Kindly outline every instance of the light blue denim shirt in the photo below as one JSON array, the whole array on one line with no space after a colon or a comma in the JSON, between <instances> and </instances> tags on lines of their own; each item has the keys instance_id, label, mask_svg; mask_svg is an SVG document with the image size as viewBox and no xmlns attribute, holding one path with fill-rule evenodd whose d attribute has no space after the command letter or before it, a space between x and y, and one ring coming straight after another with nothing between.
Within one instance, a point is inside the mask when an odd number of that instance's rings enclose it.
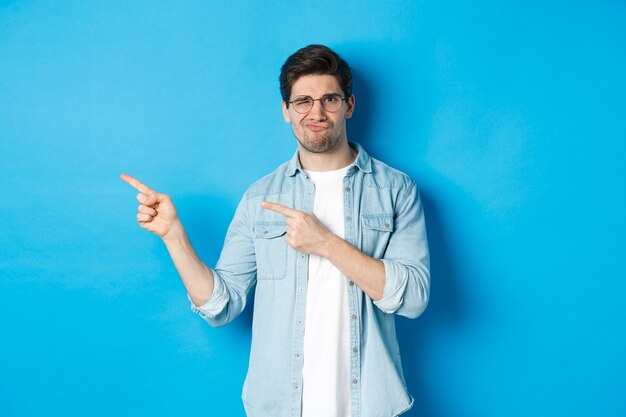
<instances>
[{"instance_id":1,"label":"light blue denim shirt","mask_svg":"<svg viewBox=\"0 0 626 417\"><path fill-rule=\"evenodd\" d=\"M247 415L251 417L300 417L302 388L303 346L307 292L307 273L308 255L290 248L284 239L286 223L282 215L261 207L262 200L272 201L303 211L313 211L315 187L302 169L296 152L292 159L278 167L274 172L251 185L241 200L227 234L219 261L213 270L215 281L213 294L207 303L199 307L192 304L192 309L213 326L225 325L236 318L246 306L249 294L254 291L254 307L250 361L242 396ZM383 298L375 302L350 280L348 287L351 351L351 401L352 417L394 417L412 408L413 399L407 392L401 362L394 321L395 314L413 318L420 315L428 304L430 283L428 246L423 211L416 185L408 176L369 156L359 144L350 143L359 154L344 178L344 202L345 240L368 255L383 261L386 279Z\"/></svg>"}]
</instances>

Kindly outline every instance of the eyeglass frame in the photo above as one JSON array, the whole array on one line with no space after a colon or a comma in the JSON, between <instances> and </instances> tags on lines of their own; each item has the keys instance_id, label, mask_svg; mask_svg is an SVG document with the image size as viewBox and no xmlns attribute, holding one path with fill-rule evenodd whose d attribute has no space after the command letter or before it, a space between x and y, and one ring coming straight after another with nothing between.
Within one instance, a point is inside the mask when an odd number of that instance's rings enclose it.
<instances>
[{"instance_id":1,"label":"eyeglass frame","mask_svg":"<svg viewBox=\"0 0 626 417\"><path fill-rule=\"evenodd\" d=\"M299 114L306 114L310 112L313 108L316 101L320 101L320 104L323 110L327 111L331 113L337 113L341 108L341 104L337 110L332 111L325 108L322 100L330 96L336 97L340 98L342 102L346 101L346 97L342 97L340 93L330 93L328 94L324 94L321 98L315 99L307 95L303 95L295 97L294 100L288 101L289 104L293 106L294 111ZM311 105L310 109L305 112L301 112L295 109L295 105L294 107L293 104L298 98L305 98L311 100Z\"/></svg>"}]
</instances>

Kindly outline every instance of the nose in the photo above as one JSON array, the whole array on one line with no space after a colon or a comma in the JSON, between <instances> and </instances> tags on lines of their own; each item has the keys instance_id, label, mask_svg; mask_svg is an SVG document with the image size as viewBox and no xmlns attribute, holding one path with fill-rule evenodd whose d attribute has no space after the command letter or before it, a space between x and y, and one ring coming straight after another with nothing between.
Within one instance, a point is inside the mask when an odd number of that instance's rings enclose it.
<instances>
[{"instance_id":1,"label":"nose","mask_svg":"<svg viewBox=\"0 0 626 417\"><path fill-rule=\"evenodd\" d=\"M313 102L313 106L309 112L309 117L314 119L316 120L325 119L325 111L322 106L321 101L322 100L314 100Z\"/></svg>"}]
</instances>

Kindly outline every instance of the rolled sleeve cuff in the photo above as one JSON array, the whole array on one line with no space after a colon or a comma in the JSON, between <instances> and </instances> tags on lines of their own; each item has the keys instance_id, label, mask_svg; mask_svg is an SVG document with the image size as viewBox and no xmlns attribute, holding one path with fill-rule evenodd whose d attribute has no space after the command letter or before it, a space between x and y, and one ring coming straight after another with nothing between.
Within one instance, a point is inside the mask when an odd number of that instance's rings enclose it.
<instances>
[{"instance_id":1,"label":"rolled sleeve cuff","mask_svg":"<svg viewBox=\"0 0 626 417\"><path fill-rule=\"evenodd\" d=\"M214 280L214 286L212 294L208 301L201 306L196 306L188 295L187 296L191 304L191 310L204 318L213 319L223 311L228 301L228 295L222 280L220 276L212 269Z\"/></svg>"},{"instance_id":2,"label":"rolled sleeve cuff","mask_svg":"<svg viewBox=\"0 0 626 417\"><path fill-rule=\"evenodd\" d=\"M374 302L375 305L384 312L389 314L393 314L399 309L403 302L403 298L405 290L409 277L409 272L407 267L399 263L383 259L382 260L384 265L386 282L384 287L383 296L380 300Z\"/></svg>"}]
</instances>

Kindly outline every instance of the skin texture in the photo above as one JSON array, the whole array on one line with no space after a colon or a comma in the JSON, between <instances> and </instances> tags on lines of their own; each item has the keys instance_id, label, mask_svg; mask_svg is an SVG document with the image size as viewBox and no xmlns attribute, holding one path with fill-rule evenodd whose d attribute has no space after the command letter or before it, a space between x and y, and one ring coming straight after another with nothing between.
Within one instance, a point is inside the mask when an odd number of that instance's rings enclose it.
<instances>
[{"instance_id":1,"label":"skin texture","mask_svg":"<svg viewBox=\"0 0 626 417\"><path fill-rule=\"evenodd\" d=\"M315 101L312 109L306 114L297 113L292 106L287 107L286 102L282 102L283 115L285 122L290 124L293 132L298 142L300 161L304 169L319 171L325 171L339 169L348 165L353 162L355 155L347 143L346 126L346 120L350 118L354 110L355 102L354 95L344 101L339 111L333 113L325 111L319 101ZM336 78L329 75L307 75L300 78L293 84L290 99L304 95L317 99L326 94L335 93L344 94Z\"/></svg>"},{"instance_id":2,"label":"skin texture","mask_svg":"<svg viewBox=\"0 0 626 417\"><path fill-rule=\"evenodd\" d=\"M382 262L365 254L334 234L312 213L303 212L272 202L263 202L261 207L284 215L287 225L286 242L296 250L304 253L321 255L326 258L374 300L382 299L385 282L385 270ZM163 240L192 301L197 306L205 304L211 297L214 285L213 273L198 257L178 216L175 206L168 195L157 192L130 175L122 174L120 178L138 191L137 198L140 204L136 218L139 226L157 235ZM346 120L352 116L356 99L352 96L344 101L339 111L332 113L324 110L318 100L307 114L299 114L282 102L283 115L286 123L290 124L297 140L300 163L304 169L315 171L329 171L346 167L354 161L356 154L347 143ZM343 93L336 78L328 75L308 75L297 79L292 88L291 97L307 95L315 99L329 93Z\"/></svg>"}]
</instances>

